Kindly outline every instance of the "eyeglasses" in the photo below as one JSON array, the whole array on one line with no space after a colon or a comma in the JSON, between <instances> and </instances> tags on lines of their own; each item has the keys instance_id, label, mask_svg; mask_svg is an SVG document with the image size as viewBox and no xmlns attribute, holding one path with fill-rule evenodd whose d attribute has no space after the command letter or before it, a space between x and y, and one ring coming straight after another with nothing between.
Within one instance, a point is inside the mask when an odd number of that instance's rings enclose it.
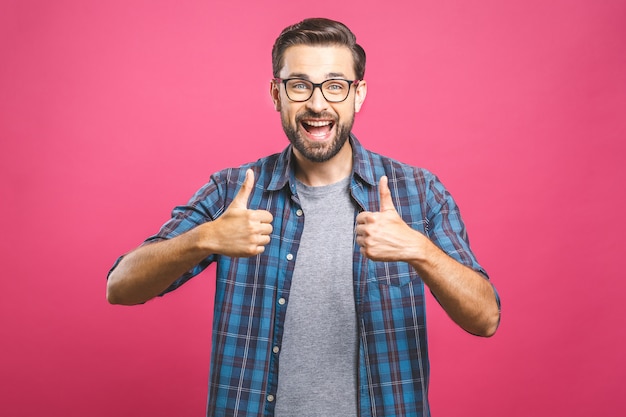
<instances>
[{"instance_id":1,"label":"eyeglasses","mask_svg":"<svg viewBox=\"0 0 626 417\"><path fill-rule=\"evenodd\" d=\"M351 84L357 86L361 80L329 79L319 83L314 83L304 79L298 78L280 79L282 78L274 78L275 82L284 84L287 96L291 101L298 102L304 102L308 100L312 97L315 88L319 88L324 98L329 102L337 103L345 101L349 95Z\"/></svg>"}]
</instances>

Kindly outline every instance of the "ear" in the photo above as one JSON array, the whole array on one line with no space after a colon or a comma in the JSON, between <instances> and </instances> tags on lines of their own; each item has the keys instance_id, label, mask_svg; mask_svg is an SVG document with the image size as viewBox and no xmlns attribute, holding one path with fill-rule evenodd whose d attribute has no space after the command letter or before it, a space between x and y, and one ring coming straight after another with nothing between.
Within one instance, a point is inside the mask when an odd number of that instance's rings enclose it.
<instances>
[{"instance_id":1,"label":"ear","mask_svg":"<svg viewBox=\"0 0 626 417\"><path fill-rule=\"evenodd\" d=\"M270 95L271 97L276 111L280 111L281 109L280 85L278 84L273 80L271 80L270 85Z\"/></svg>"},{"instance_id":2,"label":"ear","mask_svg":"<svg viewBox=\"0 0 626 417\"><path fill-rule=\"evenodd\" d=\"M361 80L357 86L356 88L355 95L355 111L357 114L360 110L362 106L367 94L367 83L365 80Z\"/></svg>"}]
</instances>

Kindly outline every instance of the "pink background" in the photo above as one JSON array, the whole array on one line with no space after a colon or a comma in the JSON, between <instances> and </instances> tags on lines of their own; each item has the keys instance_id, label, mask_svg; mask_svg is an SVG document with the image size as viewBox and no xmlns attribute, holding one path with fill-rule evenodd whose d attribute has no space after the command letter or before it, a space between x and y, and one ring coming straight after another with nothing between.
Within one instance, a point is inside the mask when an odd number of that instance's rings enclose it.
<instances>
[{"instance_id":1,"label":"pink background","mask_svg":"<svg viewBox=\"0 0 626 417\"><path fill-rule=\"evenodd\" d=\"M321 0L316 2L5 0L0 2L0 208L2 217L0 311L1 324L0 413L5 416L201 416L205 407L209 361L213 276L212 269L169 296L133 309L105 303L105 275L117 256L140 243L166 220L173 205L186 202L214 171L281 150L287 144L268 94L271 46L281 28L305 17L323 15L347 22L368 53L369 95L354 128L359 139L372 149L436 172L453 193L462 209L476 253L501 292L504 319L494 339L473 338L452 324L433 300L429 298L429 330L432 361L431 401L435 416L622 416L626 414L624 342L625 331L623 255L626 116L626 2L615 0L390 2Z\"/></svg>"}]
</instances>

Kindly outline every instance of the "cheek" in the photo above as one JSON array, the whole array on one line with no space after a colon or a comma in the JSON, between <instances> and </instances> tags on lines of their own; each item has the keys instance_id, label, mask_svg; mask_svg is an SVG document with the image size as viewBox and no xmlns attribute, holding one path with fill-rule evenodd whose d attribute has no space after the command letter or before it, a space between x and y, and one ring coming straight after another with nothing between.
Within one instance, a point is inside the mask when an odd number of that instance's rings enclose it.
<instances>
[{"instance_id":1,"label":"cheek","mask_svg":"<svg viewBox=\"0 0 626 417\"><path fill-rule=\"evenodd\" d=\"M290 123L296 124L296 120L299 113L301 109L296 107L292 105L286 105L281 107L281 115L282 119L289 122Z\"/></svg>"},{"instance_id":2,"label":"cheek","mask_svg":"<svg viewBox=\"0 0 626 417\"><path fill-rule=\"evenodd\" d=\"M296 124L294 118L292 114L289 110L288 108L282 107L280 111L282 124L286 126L291 126Z\"/></svg>"},{"instance_id":3,"label":"cheek","mask_svg":"<svg viewBox=\"0 0 626 417\"><path fill-rule=\"evenodd\" d=\"M342 109L335 109L336 112L338 116L342 123L344 123L353 119L354 118L354 114L358 111L358 105L354 103L346 103L347 104L346 106L341 108Z\"/></svg>"}]
</instances>

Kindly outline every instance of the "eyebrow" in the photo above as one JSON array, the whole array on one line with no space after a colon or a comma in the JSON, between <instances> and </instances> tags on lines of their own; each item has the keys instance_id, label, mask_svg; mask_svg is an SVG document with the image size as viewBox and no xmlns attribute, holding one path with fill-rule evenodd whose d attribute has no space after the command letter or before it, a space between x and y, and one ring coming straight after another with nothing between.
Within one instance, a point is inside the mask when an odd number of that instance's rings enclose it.
<instances>
[{"instance_id":1,"label":"eyebrow","mask_svg":"<svg viewBox=\"0 0 626 417\"><path fill-rule=\"evenodd\" d=\"M310 80L310 76L308 74L304 73L292 73L288 75L288 78L300 78L306 80ZM345 78L345 74L344 73L336 72L333 72L325 74L326 79L339 78Z\"/></svg>"}]
</instances>

